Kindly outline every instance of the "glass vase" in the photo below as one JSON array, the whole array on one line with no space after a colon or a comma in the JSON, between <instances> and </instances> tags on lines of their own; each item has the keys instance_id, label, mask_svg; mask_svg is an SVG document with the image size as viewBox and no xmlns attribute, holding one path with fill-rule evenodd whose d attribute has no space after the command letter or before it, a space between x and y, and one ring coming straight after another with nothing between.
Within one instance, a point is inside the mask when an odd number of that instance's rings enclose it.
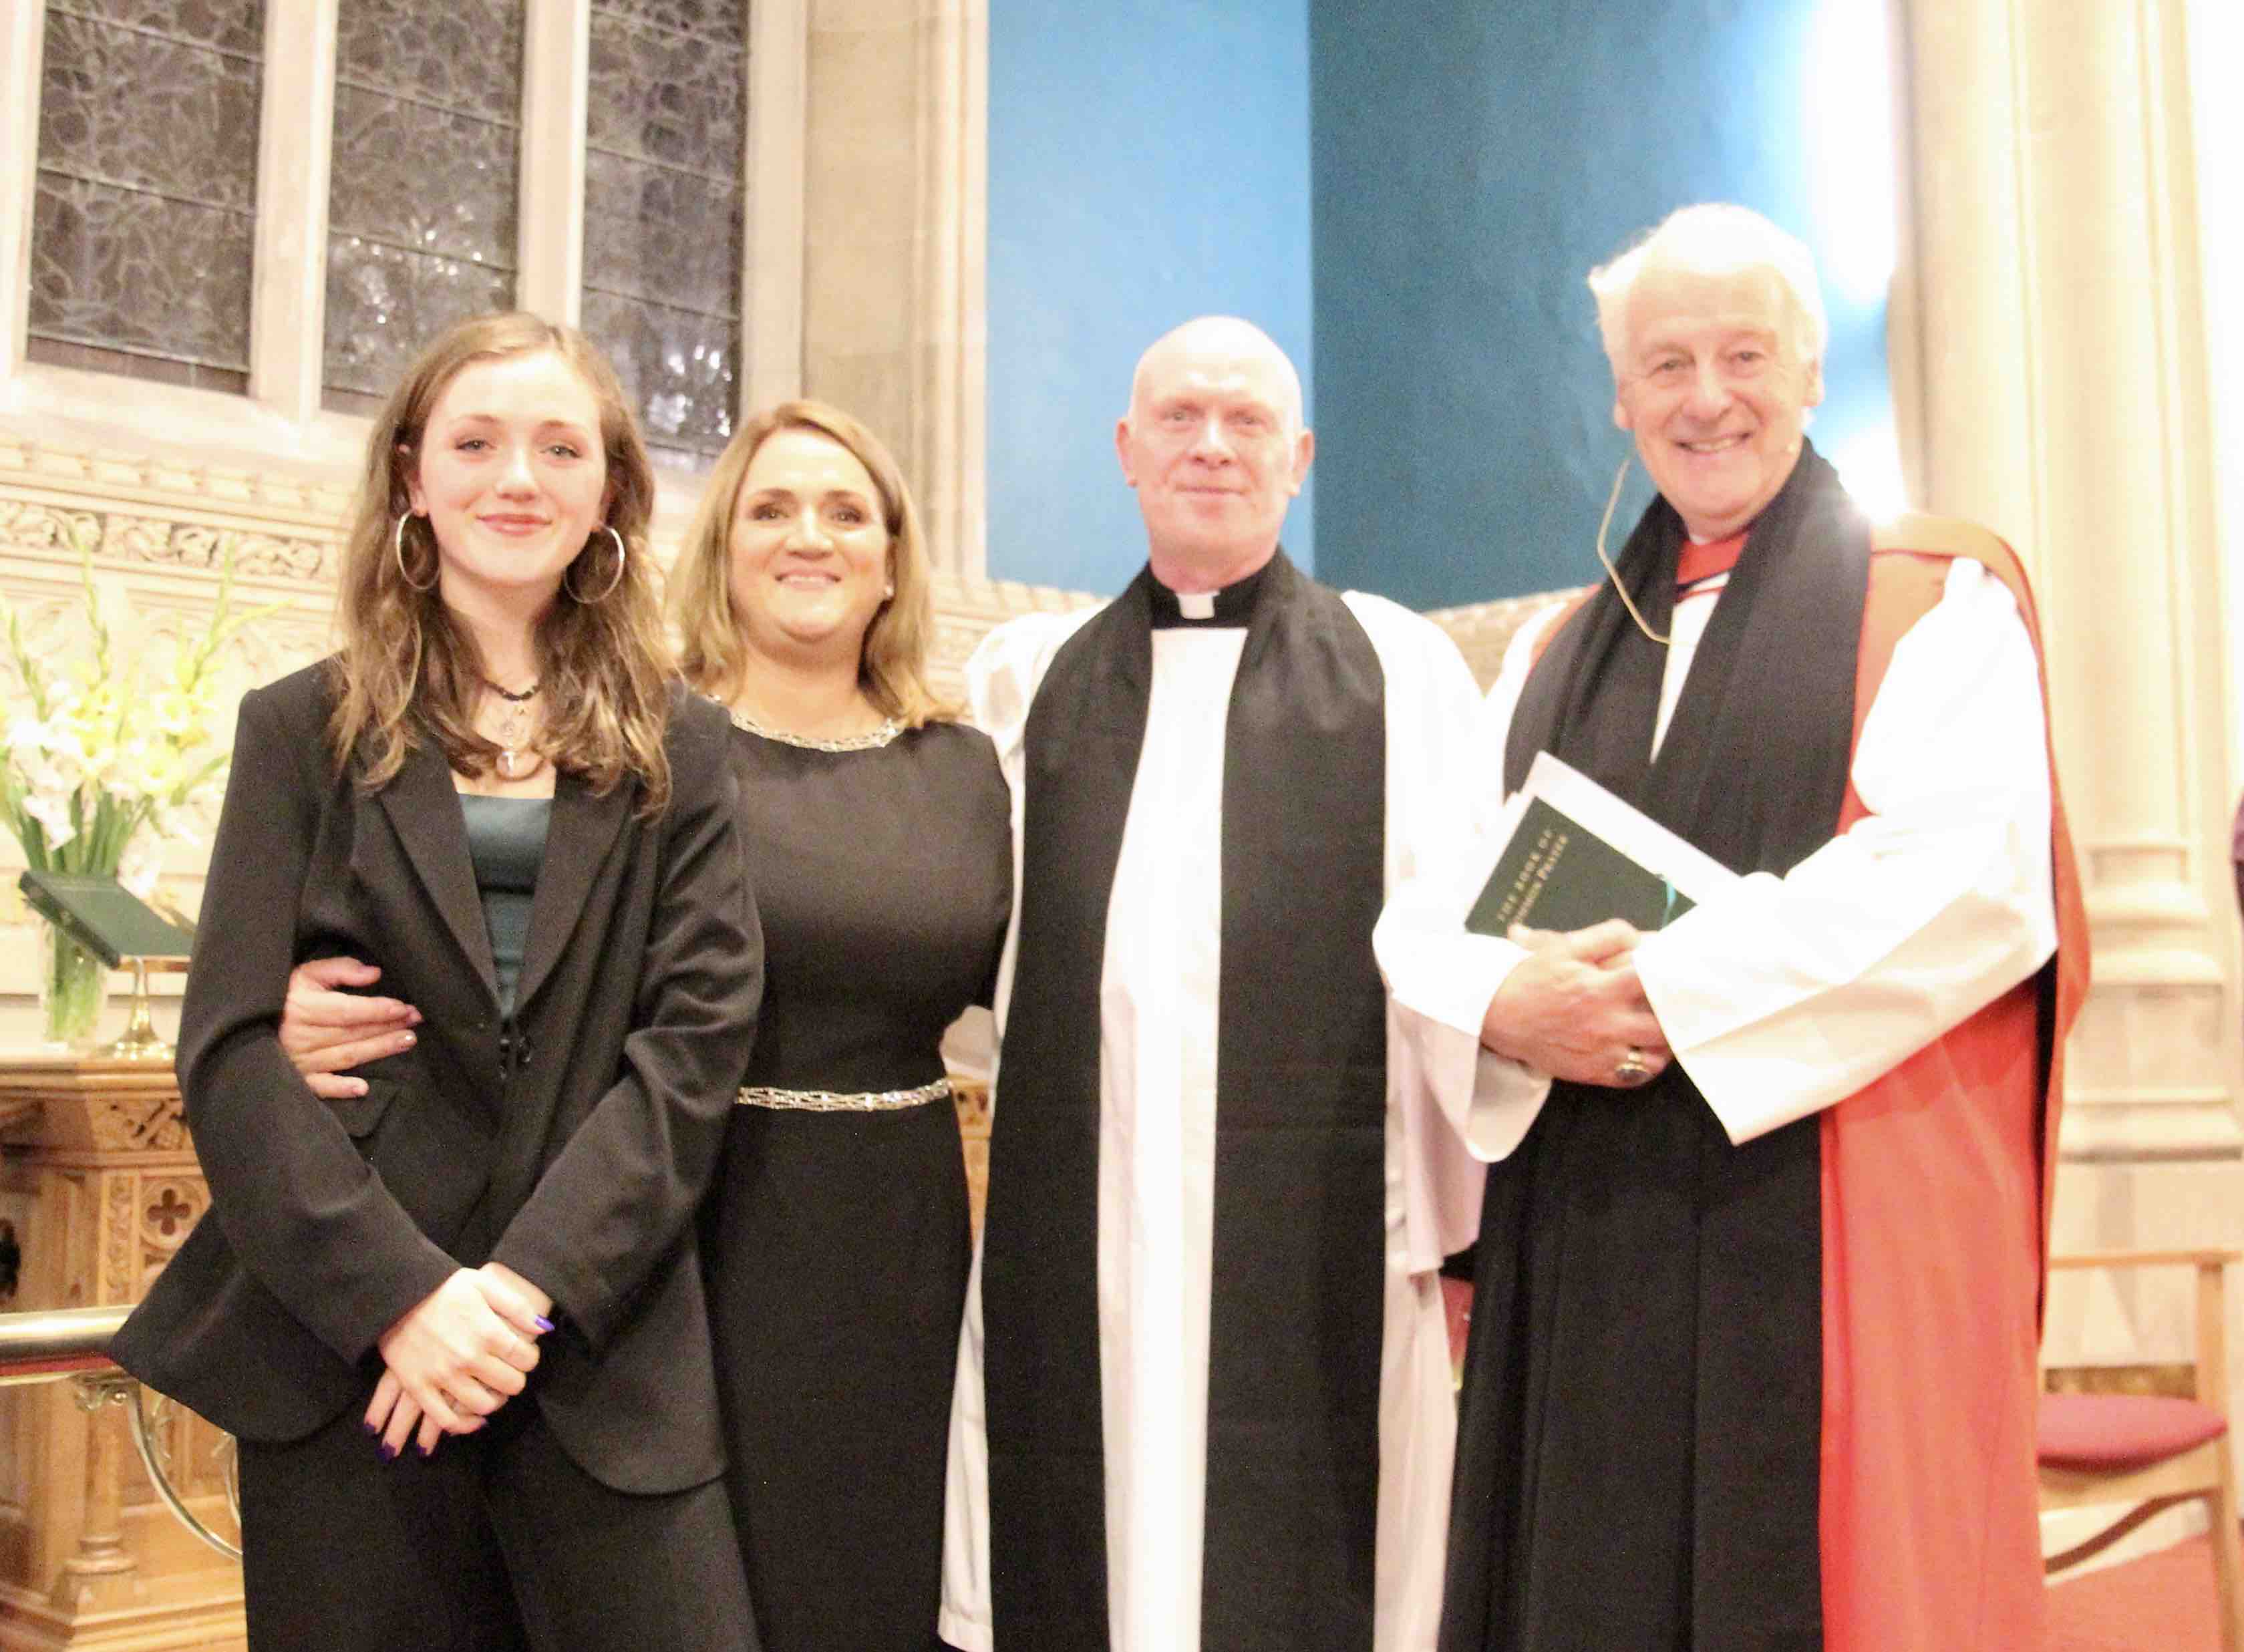
<instances>
[{"instance_id":1,"label":"glass vase","mask_svg":"<svg viewBox=\"0 0 2244 1652\"><path fill-rule=\"evenodd\" d=\"M51 923L40 923L42 942L40 1003L45 1042L78 1054L91 1050L106 995L108 970L92 953Z\"/></svg>"}]
</instances>

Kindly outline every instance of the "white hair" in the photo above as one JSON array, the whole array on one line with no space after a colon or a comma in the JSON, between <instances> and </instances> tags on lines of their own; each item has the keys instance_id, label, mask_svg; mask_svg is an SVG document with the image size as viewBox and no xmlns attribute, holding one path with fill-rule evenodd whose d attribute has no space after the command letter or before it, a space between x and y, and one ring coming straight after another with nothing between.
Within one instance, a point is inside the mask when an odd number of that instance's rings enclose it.
<instances>
[{"instance_id":1,"label":"white hair","mask_svg":"<svg viewBox=\"0 0 2244 1652\"><path fill-rule=\"evenodd\" d=\"M1660 266L1715 273L1765 268L1777 275L1788 298L1788 343L1804 363L1821 362L1828 345L1828 326L1812 255L1805 244L1754 210L1731 204L1704 203L1679 208L1632 247L1592 272L1586 280L1596 300L1602 342L1618 381L1627 348L1628 303L1637 281L1648 268Z\"/></svg>"}]
</instances>

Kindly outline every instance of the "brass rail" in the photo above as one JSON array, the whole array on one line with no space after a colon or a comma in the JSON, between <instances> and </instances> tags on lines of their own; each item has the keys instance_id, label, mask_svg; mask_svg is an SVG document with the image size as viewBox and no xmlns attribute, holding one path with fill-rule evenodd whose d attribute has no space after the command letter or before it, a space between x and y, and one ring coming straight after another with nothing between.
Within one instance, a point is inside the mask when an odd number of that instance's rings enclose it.
<instances>
[{"instance_id":1,"label":"brass rail","mask_svg":"<svg viewBox=\"0 0 2244 1652\"><path fill-rule=\"evenodd\" d=\"M84 1372L105 1372L115 1369L105 1349L130 1311L126 1306L114 1306L0 1313L0 1386L51 1380Z\"/></svg>"},{"instance_id":2,"label":"brass rail","mask_svg":"<svg viewBox=\"0 0 2244 1652\"><path fill-rule=\"evenodd\" d=\"M152 1438L139 1382L107 1357L106 1345L131 1311L127 1306L108 1306L0 1314L0 1386L68 1379L74 1383L78 1405L91 1417L110 1403L121 1406L126 1412L133 1444L153 1488L174 1517L206 1545L239 1560L241 1549L201 1521L174 1488Z\"/></svg>"}]
</instances>

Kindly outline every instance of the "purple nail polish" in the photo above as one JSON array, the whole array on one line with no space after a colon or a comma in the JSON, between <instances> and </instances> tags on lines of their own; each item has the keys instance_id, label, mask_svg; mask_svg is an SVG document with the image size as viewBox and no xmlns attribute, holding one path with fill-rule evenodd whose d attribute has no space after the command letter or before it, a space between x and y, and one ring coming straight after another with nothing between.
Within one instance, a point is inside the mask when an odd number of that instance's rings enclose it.
<instances>
[{"instance_id":1,"label":"purple nail polish","mask_svg":"<svg viewBox=\"0 0 2244 1652\"><path fill-rule=\"evenodd\" d=\"M380 1455L385 1462L395 1462L398 1454L396 1447L385 1441L379 1447Z\"/></svg>"},{"instance_id":2,"label":"purple nail polish","mask_svg":"<svg viewBox=\"0 0 2244 1652\"><path fill-rule=\"evenodd\" d=\"M370 1437L377 1436L380 1431L375 1424L362 1419L362 1428L366 1434Z\"/></svg>"},{"instance_id":3,"label":"purple nail polish","mask_svg":"<svg viewBox=\"0 0 2244 1652\"><path fill-rule=\"evenodd\" d=\"M537 1325L541 1332L549 1332L555 1329L553 1322L544 1317L534 1317L534 1323Z\"/></svg>"}]
</instances>

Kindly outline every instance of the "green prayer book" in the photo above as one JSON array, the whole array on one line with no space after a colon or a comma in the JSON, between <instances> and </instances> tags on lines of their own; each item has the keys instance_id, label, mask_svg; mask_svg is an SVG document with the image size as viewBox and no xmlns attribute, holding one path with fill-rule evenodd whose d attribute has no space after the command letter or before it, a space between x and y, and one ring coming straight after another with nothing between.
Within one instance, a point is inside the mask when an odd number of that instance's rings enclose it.
<instances>
[{"instance_id":1,"label":"green prayer book","mask_svg":"<svg viewBox=\"0 0 2244 1652\"><path fill-rule=\"evenodd\" d=\"M189 956L193 941L193 928L160 914L109 876L26 869L19 877L19 887L31 908L95 954L106 968L116 968L130 959L176 959Z\"/></svg>"},{"instance_id":2,"label":"green prayer book","mask_svg":"<svg viewBox=\"0 0 2244 1652\"><path fill-rule=\"evenodd\" d=\"M1509 806L1509 831L1464 923L1474 933L1503 937L1515 922L1555 932L1574 931L1619 916L1646 934L1661 929L1703 900L1737 881L1735 875L1611 792L1547 752L1537 754L1527 780Z\"/></svg>"}]
</instances>

